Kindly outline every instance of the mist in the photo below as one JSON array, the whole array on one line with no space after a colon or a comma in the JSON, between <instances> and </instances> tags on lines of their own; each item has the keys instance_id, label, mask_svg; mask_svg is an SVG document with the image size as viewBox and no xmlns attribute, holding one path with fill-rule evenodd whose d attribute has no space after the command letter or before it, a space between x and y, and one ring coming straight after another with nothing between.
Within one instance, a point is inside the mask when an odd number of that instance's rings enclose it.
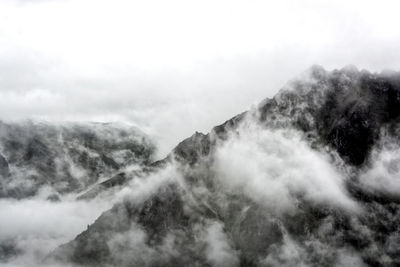
<instances>
[{"instance_id":1,"label":"mist","mask_svg":"<svg viewBox=\"0 0 400 267\"><path fill-rule=\"evenodd\" d=\"M80 260L96 267L97 256L106 258L105 266L142 266L170 264L197 266L361 266L398 264L400 237L399 233L400 151L398 119L400 55L400 2L393 0L350 1L340 0L271 1L251 0L186 1L72 0L5 0L0 2L0 263L7 267L44 266L70 267Z\"/></svg>"},{"instance_id":2,"label":"mist","mask_svg":"<svg viewBox=\"0 0 400 267\"><path fill-rule=\"evenodd\" d=\"M112 202L97 200L90 202L68 200L64 200L60 202L52 202L38 197L33 199L23 200L18 200L4 199L0 200L0 230L0 242L3 250L11 249L11 255L13 250L15 254L5 261L3 266L40 266L48 253L55 249L61 244L69 241L72 239L90 224L105 210L111 208Z\"/></svg>"},{"instance_id":3,"label":"mist","mask_svg":"<svg viewBox=\"0 0 400 267\"><path fill-rule=\"evenodd\" d=\"M240 129L240 135L231 137L216 153L215 167L220 179L233 190L243 190L244 194L278 213L296 210L299 196L314 203L321 203L341 207L357 213L357 204L348 195L344 186L346 178L346 171L339 168L342 164L333 162L331 157L324 151L319 152L311 149L299 132L289 130L266 130L253 122Z\"/></svg>"},{"instance_id":4,"label":"mist","mask_svg":"<svg viewBox=\"0 0 400 267\"><path fill-rule=\"evenodd\" d=\"M121 121L134 125L154 137L158 145L160 159L167 154L177 142L197 131L208 132L211 128L266 97L271 97L290 79L314 64L320 64L328 69L339 68L349 64L375 71L400 68L400 50L397 46L400 40L399 21L396 11L399 7L397 1L307 1L300 3L293 1L204 1L200 3L190 1L145 1L77 1L73 0L45 1L19 1L7 0L0 3L0 119L7 120L32 118L45 120L94 121Z\"/></svg>"}]
</instances>

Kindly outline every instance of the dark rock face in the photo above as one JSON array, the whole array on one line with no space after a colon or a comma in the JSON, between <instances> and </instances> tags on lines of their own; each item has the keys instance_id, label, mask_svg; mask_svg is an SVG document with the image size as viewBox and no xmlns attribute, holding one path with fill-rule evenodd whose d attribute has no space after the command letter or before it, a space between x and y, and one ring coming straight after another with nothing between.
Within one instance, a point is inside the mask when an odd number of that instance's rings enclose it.
<instances>
[{"instance_id":1,"label":"dark rock face","mask_svg":"<svg viewBox=\"0 0 400 267\"><path fill-rule=\"evenodd\" d=\"M385 124L397 123L400 113L400 84L399 77L391 77L377 76L366 73L357 74L349 81L344 80L342 72L334 72L329 80L332 90L328 93L326 101L318 113L320 125L318 127L319 132L324 139L331 145L345 158L351 163L355 165L361 165L367 157L370 150L374 143L379 137L380 128Z\"/></svg>"},{"instance_id":2,"label":"dark rock face","mask_svg":"<svg viewBox=\"0 0 400 267\"><path fill-rule=\"evenodd\" d=\"M154 151L154 146L146 137L135 129L108 124L75 124L55 125L40 123L0 123L0 147L4 153L0 157L0 174L2 181L0 191L0 197L24 198L34 195L42 185L52 186L57 193L64 193L80 191L95 183L101 178L111 177L124 167L133 164L144 165L150 162Z\"/></svg>"},{"instance_id":3,"label":"dark rock face","mask_svg":"<svg viewBox=\"0 0 400 267\"><path fill-rule=\"evenodd\" d=\"M400 242L400 197L386 194L367 187L362 179L365 171L374 162L370 152L379 144L384 129L395 144L399 144L400 88L400 74L374 74L349 68L328 72L317 66L309 70L306 77L291 82L272 99L266 99L255 109L241 114L212 129L208 135L198 133L180 143L166 159L150 165L155 173L173 163L178 171L173 175L181 177L162 186L141 200L125 200L104 213L87 229L70 242L55 250L47 259L89 266L351 266L398 266L400 262L399 246ZM212 167L218 150L232 136L240 136L248 120L270 130L291 129L299 133L310 148L316 151L329 151L331 157L340 156L338 166L345 166L346 174L343 188L351 201L357 204L358 210L349 210L311 200L304 194L294 194L295 188L289 188L295 210L279 212L257 200L240 188L233 189L225 187ZM261 191L275 188L256 188ZM320 176L329 176L322 172Z\"/></svg>"},{"instance_id":4,"label":"dark rock face","mask_svg":"<svg viewBox=\"0 0 400 267\"><path fill-rule=\"evenodd\" d=\"M16 244L15 240L6 240L0 243L0 262L5 262L11 258L17 255L21 252L17 245Z\"/></svg>"},{"instance_id":5,"label":"dark rock face","mask_svg":"<svg viewBox=\"0 0 400 267\"><path fill-rule=\"evenodd\" d=\"M396 125L399 119L400 111L400 75L393 74L389 76L382 74L373 74L366 72L359 72L353 69L346 69L328 72L317 66L309 70L311 81L297 80L288 85L290 90L282 90L278 96L261 104L259 108L260 120L269 125L271 117L282 116L293 126L305 132L316 132L321 141L331 146L350 164L358 166L364 163L369 154L371 148L379 138L380 128L390 125Z\"/></svg>"},{"instance_id":6,"label":"dark rock face","mask_svg":"<svg viewBox=\"0 0 400 267\"><path fill-rule=\"evenodd\" d=\"M7 161L0 153L0 176L4 177L8 177L10 173L9 166Z\"/></svg>"}]
</instances>

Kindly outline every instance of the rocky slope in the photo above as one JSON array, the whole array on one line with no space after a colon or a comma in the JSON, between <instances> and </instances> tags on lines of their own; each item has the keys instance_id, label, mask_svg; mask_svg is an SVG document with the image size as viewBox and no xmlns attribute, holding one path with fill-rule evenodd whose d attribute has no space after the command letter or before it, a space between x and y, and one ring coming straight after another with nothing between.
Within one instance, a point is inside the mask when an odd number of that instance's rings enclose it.
<instances>
[{"instance_id":1,"label":"rocky slope","mask_svg":"<svg viewBox=\"0 0 400 267\"><path fill-rule=\"evenodd\" d=\"M49 187L54 194L52 198L56 199L59 194L78 192L86 189L100 180L109 178L118 173L126 167L134 164L145 165L151 161L154 147L147 137L134 128L122 125L95 123L82 124L73 123L57 124L27 122L13 123L0 122L0 198L10 197L15 198L26 198L34 195L45 186Z\"/></svg>"},{"instance_id":2,"label":"rocky slope","mask_svg":"<svg viewBox=\"0 0 400 267\"><path fill-rule=\"evenodd\" d=\"M152 164L145 176L122 183L130 190L123 201L104 213L91 225L73 240L51 253L44 261L88 266L398 266L400 262L400 182L399 132L400 104L400 73L373 74L350 67L329 72L316 65L298 78L288 83L274 98L265 100L252 110L241 114L214 128L207 134L197 133L180 143L166 159Z\"/></svg>"}]
</instances>

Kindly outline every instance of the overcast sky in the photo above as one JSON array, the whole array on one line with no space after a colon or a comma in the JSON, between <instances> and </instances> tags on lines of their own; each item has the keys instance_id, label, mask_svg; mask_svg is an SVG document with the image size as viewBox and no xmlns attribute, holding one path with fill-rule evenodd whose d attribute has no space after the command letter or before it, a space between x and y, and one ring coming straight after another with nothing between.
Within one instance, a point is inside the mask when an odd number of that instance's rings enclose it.
<instances>
[{"instance_id":1,"label":"overcast sky","mask_svg":"<svg viewBox=\"0 0 400 267\"><path fill-rule=\"evenodd\" d=\"M133 124L157 139L161 154L170 150L175 144L195 131L208 132L211 128L265 98L273 96L285 82L315 63L328 69L339 68L351 64L374 71L385 69L400 70L400 1L281 1L229 0L171 1L67 0L21 0L17 1L1 0L0 5L0 120L33 118L46 120L121 121Z\"/></svg>"}]
</instances>

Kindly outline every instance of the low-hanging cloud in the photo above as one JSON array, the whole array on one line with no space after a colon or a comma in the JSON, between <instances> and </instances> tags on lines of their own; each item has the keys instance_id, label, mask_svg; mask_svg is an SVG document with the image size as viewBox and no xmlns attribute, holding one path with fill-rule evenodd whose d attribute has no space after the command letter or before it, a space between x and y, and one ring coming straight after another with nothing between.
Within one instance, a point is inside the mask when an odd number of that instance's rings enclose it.
<instances>
[{"instance_id":1,"label":"low-hanging cloud","mask_svg":"<svg viewBox=\"0 0 400 267\"><path fill-rule=\"evenodd\" d=\"M301 134L292 129L277 130L264 129L260 126L247 124L247 128L243 128L238 135L234 135L217 150L215 168L219 179L235 191L242 191L249 197L279 212L295 209L299 197L314 203L323 203L346 208L352 210L357 210L357 204L351 199L346 191L344 184L346 178L333 164L329 156L310 148L308 144L301 139Z\"/></svg>"},{"instance_id":2,"label":"low-hanging cloud","mask_svg":"<svg viewBox=\"0 0 400 267\"><path fill-rule=\"evenodd\" d=\"M175 167L172 163L160 171L141 177L135 177L125 186L116 190L89 200L77 200L77 194L64 195L58 201L52 201L47 197L53 193L52 187L42 187L35 197L21 200L11 199L0 199L0 243L1 249L8 249L3 256L0 249L0 263L6 266L40 266L44 264L43 260L57 247L73 239L91 224L105 211L111 208L114 204L126 201L138 204L151 197L161 187L171 183L179 183L180 176ZM138 262L147 262L158 252L144 243L145 233L133 225L131 230L121 235L116 235L109 242L110 247L116 249L114 255L115 259L128 261L120 262L121 266L129 266L129 255L135 256ZM65 267L70 265L63 263L53 263ZM119 249L123 246L124 250Z\"/></svg>"},{"instance_id":3,"label":"low-hanging cloud","mask_svg":"<svg viewBox=\"0 0 400 267\"><path fill-rule=\"evenodd\" d=\"M207 245L206 248L206 257L211 265L217 267L221 267L238 266L239 263L238 252L236 252L232 246L231 242L223 230L223 224L216 222L210 222L206 228L204 232L204 239Z\"/></svg>"},{"instance_id":4,"label":"low-hanging cloud","mask_svg":"<svg viewBox=\"0 0 400 267\"><path fill-rule=\"evenodd\" d=\"M90 224L105 210L111 207L111 202L96 200L90 202L82 201L69 200L58 202L52 202L46 199L34 198L33 199L19 200L4 199L0 200L0 235L0 245L5 246L9 244L11 249L15 254L9 252L11 255L1 261L2 266L40 266L43 259L53 250L63 243L70 241L72 239Z\"/></svg>"},{"instance_id":5,"label":"low-hanging cloud","mask_svg":"<svg viewBox=\"0 0 400 267\"><path fill-rule=\"evenodd\" d=\"M180 141L197 130L205 131L263 98L273 96L286 81L312 64L318 63L329 69L351 64L374 71L390 68L400 69L400 33L397 1L307 1L300 3L293 1L201 1L145 1L7 1L0 3L0 120L16 120L28 118L55 121L120 121L137 126L156 140L161 157ZM327 153L311 149L300 133L293 130L267 130L254 125L229 139L216 150L213 172L224 190L239 192L273 213L294 211L300 200L341 208L358 215L359 204L350 197L345 187L346 171L341 170ZM3 262L7 266L40 266L42 260L51 250L72 239L115 203L126 201L140 203L150 198L161 188L171 183L179 184L185 190L197 190L210 195L208 188L192 188L184 184L182 173L172 164L161 170L142 177L134 177L129 184L115 191L115 195L101 195L92 201L76 201L72 195L55 203L41 196L23 200L0 199L0 245L15 250L15 255ZM311 237L302 243L281 229L284 234L282 242L262 261L266 264L307 266L310 261L306 250L311 247L320 258L337 256L339 265L363 266L360 256L350 249L329 247L323 233L317 238ZM134 222L128 231L111 237L108 243L114 256L122 266L134 260L147 264L155 257L179 256L173 245L179 235L169 234L156 250L146 244L146 233ZM369 189L398 194L399 146L393 145L375 148L372 154L373 162L361 175L361 183ZM240 251L236 250L222 222L215 220L200 224L197 238L209 264L216 266L233 266L239 263ZM384 245L372 242L362 253L386 257L379 250L396 251L397 240L395 235ZM356 220L352 229L368 240L374 240L374 231ZM339 244L343 234L339 230L333 239ZM82 178L85 174L73 168L74 176ZM382 215L392 218L389 212L378 206ZM328 220L321 228L332 226Z\"/></svg>"},{"instance_id":6,"label":"low-hanging cloud","mask_svg":"<svg viewBox=\"0 0 400 267\"><path fill-rule=\"evenodd\" d=\"M368 164L361 171L359 179L361 184L368 190L373 193L388 194L398 197L400 190L400 147L395 138L389 136L384 129L381 134L381 141L373 147Z\"/></svg>"}]
</instances>

